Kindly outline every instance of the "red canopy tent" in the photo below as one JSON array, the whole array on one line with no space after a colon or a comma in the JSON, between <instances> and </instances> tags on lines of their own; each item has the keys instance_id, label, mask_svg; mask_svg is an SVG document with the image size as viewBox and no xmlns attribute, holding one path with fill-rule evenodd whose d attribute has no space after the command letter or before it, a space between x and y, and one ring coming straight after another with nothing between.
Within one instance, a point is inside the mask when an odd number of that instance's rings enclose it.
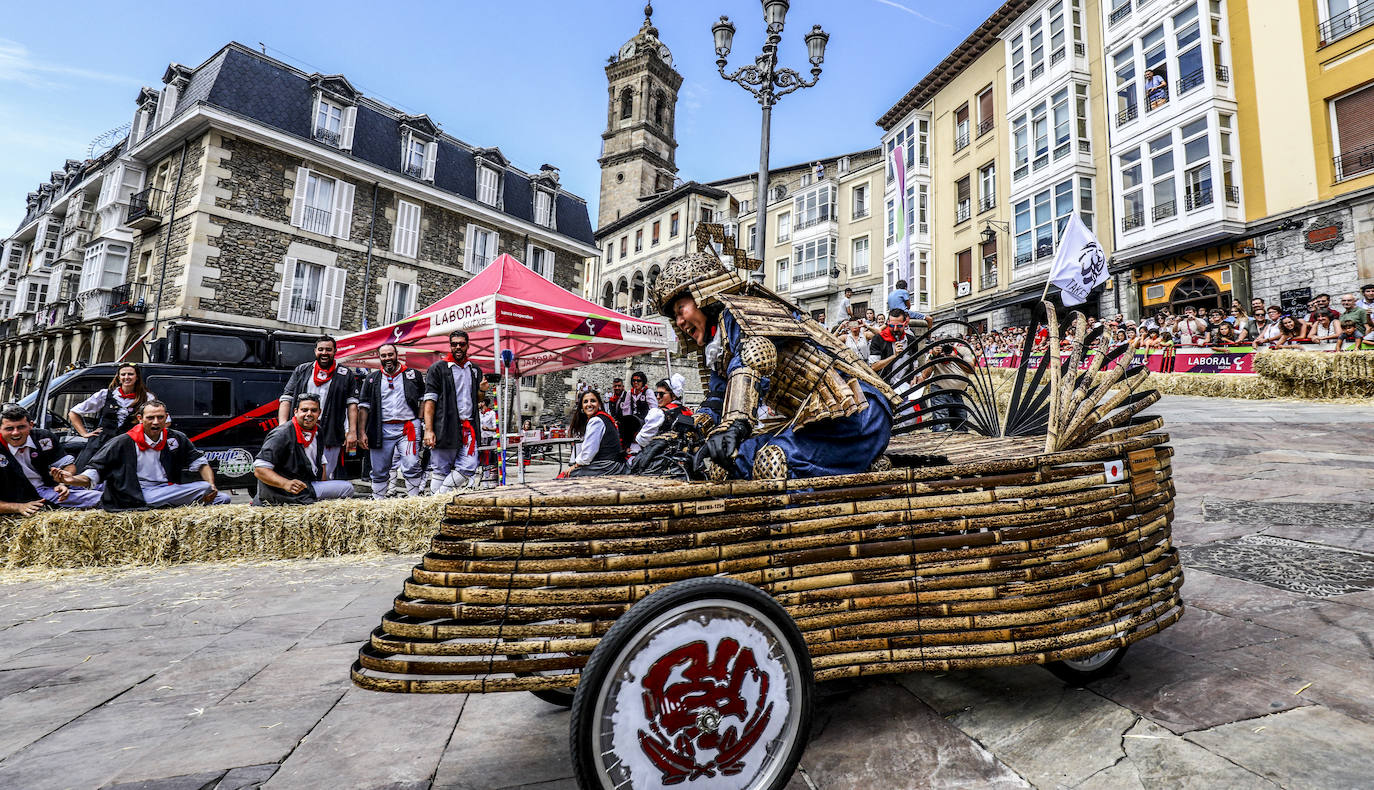
<instances>
[{"instance_id":1,"label":"red canopy tent","mask_svg":"<svg viewBox=\"0 0 1374 790\"><path fill-rule=\"evenodd\" d=\"M394 324L338 338L337 358L352 364L375 365L375 350L384 343L398 343L409 367L426 368L449 349L448 333L459 328L470 333L469 358L484 370L505 373L497 360L496 348L511 352L511 374L524 376L554 372L594 362L610 361L655 351L676 349L676 337L668 325L615 312L571 293L529 269L509 255L503 254L470 280L435 303Z\"/></svg>"}]
</instances>

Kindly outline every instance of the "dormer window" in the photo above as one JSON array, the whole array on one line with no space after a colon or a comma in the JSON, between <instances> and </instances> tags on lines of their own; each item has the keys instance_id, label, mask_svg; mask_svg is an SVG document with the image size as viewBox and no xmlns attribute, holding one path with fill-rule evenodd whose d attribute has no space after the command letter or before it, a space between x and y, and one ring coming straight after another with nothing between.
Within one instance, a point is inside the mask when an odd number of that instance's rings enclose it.
<instances>
[{"instance_id":1,"label":"dormer window","mask_svg":"<svg viewBox=\"0 0 1374 790\"><path fill-rule=\"evenodd\" d=\"M316 72L309 77L314 99L313 110L311 116L311 136L317 141L345 151L351 151L353 141L359 93L342 75L323 75Z\"/></svg>"},{"instance_id":2,"label":"dormer window","mask_svg":"<svg viewBox=\"0 0 1374 790\"><path fill-rule=\"evenodd\" d=\"M497 206L499 198L499 175L495 169L484 166L478 166L477 197L479 201L491 206Z\"/></svg>"},{"instance_id":3,"label":"dormer window","mask_svg":"<svg viewBox=\"0 0 1374 790\"><path fill-rule=\"evenodd\" d=\"M403 173L409 176L432 182L434 178L438 149L439 128L424 115L413 116L403 115L401 119L401 157L400 168Z\"/></svg>"},{"instance_id":4,"label":"dormer window","mask_svg":"<svg viewBox=\"0 0 1374 790\"><path fill-rule=\"evenodd\" d=\"M317 103L313 135L316 140L343 150L351 150L356 116L356 107L344 105L337 100L320 97Z\"/></svg>"},{"instance_id":5,"label":"dormer window","mask_svg":"<svg viewBox=\"0 0 1374 790\"><path fill-rule=\"evenodd\" d=\"M554 228L554 194L541 189L536 189L534 197L534 217L536 224L548 228Z\"/></svg>"}]
</instances>

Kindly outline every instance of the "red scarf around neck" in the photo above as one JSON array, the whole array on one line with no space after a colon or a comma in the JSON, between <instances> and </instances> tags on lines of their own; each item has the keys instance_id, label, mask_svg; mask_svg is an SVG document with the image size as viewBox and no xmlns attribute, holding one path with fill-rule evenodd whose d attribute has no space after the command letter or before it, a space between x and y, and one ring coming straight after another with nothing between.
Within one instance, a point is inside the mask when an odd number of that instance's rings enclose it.
<instances>
[{"instance_id":1,"label":"red scarf around neck","mask_svg":"<svg viewBox=\"0 0 1374 790\"><path fill-rule=\"evenodd\" d=\"M117 387L115 391L119 397L125 400L130 400L136 398L136 391L126 392L122 386Z\"/></svg>"},{"instance_id":2,"label":"red scarf around neck","mask_svg":"<svg viewBox=\"0 0 1374 790\"><path fill-rule=\"evenodd\" d=\"M663 407L665 412L675 409L681 409L681 413L685 416L691 416L693 415L692 411L684 406L682 406L675 401L671 401L666 407Z\"/></svg>"},{"instance_id":3,"label":"red scarf around neck","mask_svg":"<svg viewBox=\"0 0 1374 790\"><path fill-rule=\"evenodd\" d=\"M145 436L143 424L139 423L126 434L133 439L140 451L154 450L159 452L165 448L167 437L167 432L165 428L156 444L151 444Z\"/></svg>"},{"instance_id":4,"label":"red scarf around neck","mask_svg":"<svg viewBox=\"0 0 1374 790\"><path fill-rule=\"evenodd\" d=\"M322 369L318 361L315 361L313 368L313 381L316 386L322 386L331 380L337 367L337 361L327 369Z\"/></svg>"},{"instance_id":5,"label":"red scarf around neck","mask_svg":"<svg viewBox=\"0 0 1374 790\"><path fill-rule=\"evenodd\" d=\"M463 362L456 361L452 353L448 353L444 357L446 361L453 365L461 367L465 367L468 361L469 360L465 357Z\"/></svg>"},{"instance_id":6,"label":"red scarf around neck","mask_svg":"<svg viewBox=\"0 0 1374 790\"><path fill-rule=\"evenodd\" d=\"M389 381L394 382L394 380L402 375L407 369L406 365L404 363L400 363L395 374L388 374L385 369L381 370L382 373Z\"/></svg>"},{"instance_id":7,"label":"red scarf around neck","mask_svg":"<svg viewBox=\"0 0 1374 790\"><path fill-rule=\"evenodd\" d=\"M306 446L313 442L318 432L318 428L308 431L303 430L301 426L297 420L293 419L291 422L293 426L296 441L303 446Z\"/></svg>"}]
</instances>

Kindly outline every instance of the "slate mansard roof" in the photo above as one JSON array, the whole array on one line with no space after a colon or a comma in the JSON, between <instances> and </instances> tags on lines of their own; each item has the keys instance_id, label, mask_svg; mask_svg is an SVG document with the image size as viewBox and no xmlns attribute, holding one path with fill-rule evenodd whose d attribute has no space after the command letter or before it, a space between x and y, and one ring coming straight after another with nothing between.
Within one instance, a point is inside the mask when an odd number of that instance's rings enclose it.
<instances>
[{"instance_id":1,"label":"slate mansard roof","mask_svg":"<svg viewBox=\"0 0 1374 790\"><path fill-rule=\"evenodd\" d=\"M312 140L312 112L314 95L309 74L233 42L195 69L185 90L179 96L174 116L200 103L220 108L305 140ZM400 175L401 111L370 99L359 98L351 156ZM476 201L476 160L473 147L443 133L439 138L434 187ZM587 245L595 244L586 201L561 189L556 196L556 232ZM515 219L533 223L533 189L529 175L510 166L504 169L503 212Z\"/></svg>"}]
</instances>

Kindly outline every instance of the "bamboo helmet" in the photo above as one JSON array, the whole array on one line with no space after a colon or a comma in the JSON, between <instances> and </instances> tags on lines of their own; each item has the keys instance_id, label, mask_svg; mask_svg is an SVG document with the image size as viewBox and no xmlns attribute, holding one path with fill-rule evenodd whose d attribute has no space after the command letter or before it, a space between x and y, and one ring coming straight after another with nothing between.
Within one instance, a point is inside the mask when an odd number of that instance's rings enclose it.
<instances>
[{"instance_id":1,"label":"bamboo helmet","mask_svg":"<svg viewBox=\"0 0 1374 790\"><path fill-rule=\"evenodd\" d=\"M696 252L677 257L670 260L655 282L652 297L661 315L672 319L674 303L684 295L693 296L699 308L709 307L717 295L743 292L747 286L747 281L736 272L727 269L716 256L708 252Z\"/></svg>"}]
</instances>

